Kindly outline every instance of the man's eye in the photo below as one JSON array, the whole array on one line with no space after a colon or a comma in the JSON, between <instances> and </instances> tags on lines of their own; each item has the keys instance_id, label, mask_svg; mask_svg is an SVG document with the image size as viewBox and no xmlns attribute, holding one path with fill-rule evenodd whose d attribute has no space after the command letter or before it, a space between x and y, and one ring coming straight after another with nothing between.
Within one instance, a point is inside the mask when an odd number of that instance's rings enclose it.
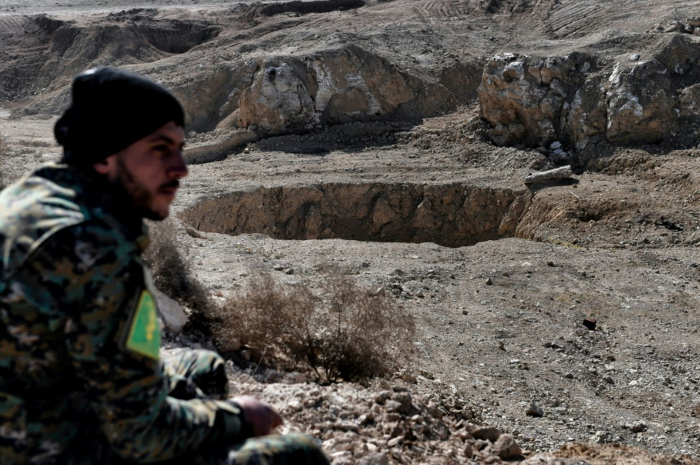
<instances>
[{"instance_id":1,"label":"man's eye","mask_svg":"<svg viewBox=\"0 0 700 465\"><path fill-rule=\"evenodd\" d=\"M166 152L169 150L167 145L165 144L161 144L154 147L154 150L160 152Z\"/></svg>"}]
</instances>

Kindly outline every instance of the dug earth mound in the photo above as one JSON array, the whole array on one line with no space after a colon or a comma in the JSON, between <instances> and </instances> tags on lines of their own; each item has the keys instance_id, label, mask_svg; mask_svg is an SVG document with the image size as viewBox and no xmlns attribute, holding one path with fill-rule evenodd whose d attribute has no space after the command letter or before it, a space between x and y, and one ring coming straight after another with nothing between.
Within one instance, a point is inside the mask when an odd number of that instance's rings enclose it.
<instances>
[{"instance_id":1,"label":"dug earth mound","mask_svg":"<svg viewBox=\"0 0 700 465\"><path fill-rule=\"evenodd\" d=\"M698 463L700 446L699 308L700 244L700 152L697 148L700 111L700 22L695 19L700 2L571 0L347 1L241 3L214 1L67 2L0 0L0 186L59 156L51 126L68 102L71 76L90 66L123 66L172 88L186 107L190 177L183 182L167 244L183 260L170 268L188 268L208 300L218 305L248 288L260 273L290 287L307 285L320 301L326 297L318 284L331 272L399 305L417 325L412 358L387 378L324 385L315 383L312 371L287 373L274 370L264 347L238 345L234 336L225 345L234 392L255 394L279 407L288 420L282 431L305 431L320 437L335 464L464 463ZM190 308L167 319L166 351L185 346L212 347L212 341L186 326ZM569 164L575 173L570 178L524 184L528 174ZM163 296L164 308L178 305ZM172 294L187 306L194 301Z\"/></svg>"}]
</instances>

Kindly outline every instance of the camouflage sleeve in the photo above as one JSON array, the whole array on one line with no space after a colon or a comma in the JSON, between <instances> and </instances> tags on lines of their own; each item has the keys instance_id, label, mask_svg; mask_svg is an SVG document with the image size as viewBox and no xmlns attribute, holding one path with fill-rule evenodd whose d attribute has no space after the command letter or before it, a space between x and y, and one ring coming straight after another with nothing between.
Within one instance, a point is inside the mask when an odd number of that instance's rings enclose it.
<instances>
[{"instance_id":1,"label":"camouflage sleeve","mask_svg":"<svg viewBox=\"0 0 700 465\"><path fill-rule=\"evenodd\" d=\"M64 313L67 349L72 365L71 371L84 387L86 398L113 448L123 457L141 462L171 459L204 447L241 441L245 425L241 412L231 403L202 399L180 400L169 397L157 345L152 353L127 347L126 340L133 328L138 306L144 295L144 271L132 244L115 239L114 232L100 225L84 224L62 231L43 244L24 268L20 279L32 288L35 302L43 311Z\"/></svg>"}]
</instances>

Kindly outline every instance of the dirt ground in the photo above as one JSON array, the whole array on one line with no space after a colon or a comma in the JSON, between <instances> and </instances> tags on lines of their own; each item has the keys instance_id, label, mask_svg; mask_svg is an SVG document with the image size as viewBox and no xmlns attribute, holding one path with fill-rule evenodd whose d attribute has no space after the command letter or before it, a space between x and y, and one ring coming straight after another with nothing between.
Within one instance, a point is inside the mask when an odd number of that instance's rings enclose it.
<instances>
[{"instance_id":1,"label":"dirt ground","mask_svg":"<svg viewBox=\"0 0 700 465\"><path fill-rule=\"evenodd\" d=\"M700 293L700 217L700 149L686 140L631 147L602 144L571 159L576 173L572 179L526 186L527 174L558 165L549 152L523 146L497 147L487 140L475 93L485 57L504 52L560 55L576 51L595 53L610 65L631 53L652 54L659 34L646 33L660 23L684 20L697 12L700 2L661 0L539 0L393 1L322 13L261 14L260 6L228 1L0 1L0 132L7 149L2 160L2 176L13 179L61 155L53 140L52 125L67 101L69 77L90 65L113 64L139 71L175 89L190 113L189 144L209 162L193 164L174 207L179 236L198 277L218 300L244 287L255 272L268 272L280 282L313 282L330 267L393 297L415 317L419 328L414 359L400 376L376 383L370 389L398 387L435 399L464 399L485 423L513 435L523 448L596 463L671 463L680 455L690 463L700 461ZM418 116L369 119L274 135L228 126L234 110L225 103L241 94L238 84L245 62L341 47L356 43L423 83L445 86L454 100L437 109L425 103L417 106ZM377 200L399 205L407 195L430 196L431 204L415 202L409 218L422 218L390 229L378 220ZM125 15L124 36L108 36L115 12L136 7L155 8ZM164 20L174 36L137 35ZM247 143L222 146L245 130L252 131ZM74 27L70 41L54 34L60 27ZM253 392L280 400L264 386L250 385ZM532 403L544 409L542 418L525 415ZM102 39L93 51L75 46ZM583 326L585 317L597 320L595 331ZM359 385L343 385L339 389L363 390ZM320 220L310 214L309 204L319 212ZM314 431L300 419L298 429Z\"/></svg>"}]
</instances>

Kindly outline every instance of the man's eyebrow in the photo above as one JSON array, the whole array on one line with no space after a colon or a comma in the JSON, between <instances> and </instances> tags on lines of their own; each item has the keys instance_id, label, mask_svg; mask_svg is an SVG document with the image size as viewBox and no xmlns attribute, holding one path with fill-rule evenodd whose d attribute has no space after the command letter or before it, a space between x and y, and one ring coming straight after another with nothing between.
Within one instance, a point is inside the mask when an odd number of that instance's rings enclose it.
<instances>
[{"instance_id":1,"label":"man's eyebrow","mask_svg":"<svg viewBox=\"0 0 700 465\"><path fill-rule=\"evenodd\" d=\"M169 144L174 145L184 145L184 142L183 142L179 144L174 139L170 137L165 135L160 134L155 136L149 141L153 143L163 141Z\"/></svg>"}]
</instances>

